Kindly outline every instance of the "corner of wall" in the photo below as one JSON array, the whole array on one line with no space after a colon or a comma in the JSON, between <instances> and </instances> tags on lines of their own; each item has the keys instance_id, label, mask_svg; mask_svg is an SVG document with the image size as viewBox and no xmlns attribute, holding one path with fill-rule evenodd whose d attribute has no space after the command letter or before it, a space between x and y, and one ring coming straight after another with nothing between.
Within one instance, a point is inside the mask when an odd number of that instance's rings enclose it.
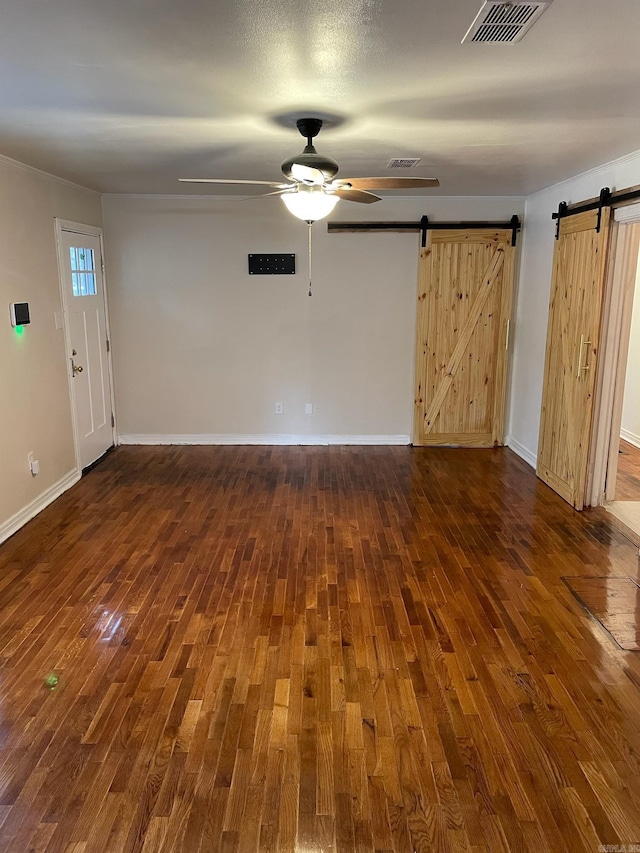
<instances>
[{"instance_id":1,"label":"corner of wall","mask_svg":"<svg viewBox=\"0 0 640 853\"><path fill-rule=\"evenodd\" d=\"M537 455L511 436L508 436L505 442L506 446L512 450L521 458L535 470L537 465Z\"/></svg>"}]
</instances>

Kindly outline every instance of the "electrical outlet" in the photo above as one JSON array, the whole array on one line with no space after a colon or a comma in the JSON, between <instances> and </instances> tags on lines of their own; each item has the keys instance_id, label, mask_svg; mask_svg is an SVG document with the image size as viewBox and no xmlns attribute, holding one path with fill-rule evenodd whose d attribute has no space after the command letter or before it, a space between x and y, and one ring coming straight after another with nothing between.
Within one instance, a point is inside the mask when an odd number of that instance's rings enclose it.
<instances>
[{"instance_id":1,"label":"electrical outlet","mask_svg":"<svg viewBox=\"0 0 640 853\"><path fill-rule=\"evenodd\" d=\"M305 415L309 415L313 414L313 404L311 403L306 403L305 406Z\"/></svg>"},{"instance_id":2,"label":"electrical outlet","mask_svg":"<svg viewBox=\"0 0 640 853\"><path fill-rule=\"evenodd\" d=\"M284 410L284 407L282 402L276 402L275 405L275 414L278 415L282 415Z\"/></svg>"}]
</instances>

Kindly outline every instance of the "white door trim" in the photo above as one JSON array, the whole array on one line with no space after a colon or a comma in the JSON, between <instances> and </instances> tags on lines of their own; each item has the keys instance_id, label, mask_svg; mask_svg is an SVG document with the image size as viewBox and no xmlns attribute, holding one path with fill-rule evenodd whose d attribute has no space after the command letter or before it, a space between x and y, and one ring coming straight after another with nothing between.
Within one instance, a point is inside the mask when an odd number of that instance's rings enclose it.
<instances>
[{"instance_id":1,"label":"white door trim","mask_svg":"<svg viewBox=\"0 0 640 853\"><path fill-rule=\"evenodd\" d=\"M614 215L605 288L599 365L594 405L594 420L591 439L589 480L587 498L591 506L598 506L614 499L626 369L631 325L631 314L638 261L638 250L640 242L640 203L617 209Z\"/></svg>"},{"instance_id":2,"label":"white door trim","mask_svg":"<svg viewBox=\"0 0 640 853\"><path fill-rule=\"evenodd\" d=\"M640 221L640 203L634 203L614 209L614 221L623 223L636 222Z\"/></svg>"},{"instance_id":3,"label":"white door trim","mask_svg":"<svg viewBox=\"0 0 640 853\"><path fill-rule=\"evenodd\" d=\"M113 445L117 444L117 430L115 416L115 405L112 360L112 351L107 291L106 273L104 259L103 233L101 228L55 217L54 221L56 252L57 258L62 312L66 359L66 370L71 410L74 448L77 470L81 471L81 460L79 440L75 413L76 409L75 392L69 369L72 350L68 314L67 289L65 285L65 270L62 249L62 236L64 232L69 232L97 237L100 242L103 293L105 312L105 326L109 343L109 350L107 354L107 361L110 389L110 401L112 416L112 433Z\"/></svg>"},{"instance_id":4,"label":"white door trim","mask_svg":"<svg viewBox=\"0 0 640 853\"><path fill-rule=\"evenodd\" d=\"M80 223L55 217L56 231L57 236L61 231L65 231L99 237L102 244L102 229L97 226L93 226Z\"/></svg>"}]
</instances>

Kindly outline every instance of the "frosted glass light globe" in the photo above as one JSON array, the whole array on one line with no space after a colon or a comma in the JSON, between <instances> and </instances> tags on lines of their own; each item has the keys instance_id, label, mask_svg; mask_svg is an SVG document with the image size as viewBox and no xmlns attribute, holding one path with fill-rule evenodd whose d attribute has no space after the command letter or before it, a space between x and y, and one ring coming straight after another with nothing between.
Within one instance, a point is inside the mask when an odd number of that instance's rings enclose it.
<instances>
[{"instance_id":1,"label":"frosted glass light globe","mask_svg":"<svg viewBox=\"0 0 640 853\"><path fill-rule=\"evenodd\" d=\"M297 192L283 194L282 199L291 214L302 220L309 221L316 221L329 215L339 200L338 195L327 194L320 186L303 186L298 188Z\"/></svg>"}]
</instances>

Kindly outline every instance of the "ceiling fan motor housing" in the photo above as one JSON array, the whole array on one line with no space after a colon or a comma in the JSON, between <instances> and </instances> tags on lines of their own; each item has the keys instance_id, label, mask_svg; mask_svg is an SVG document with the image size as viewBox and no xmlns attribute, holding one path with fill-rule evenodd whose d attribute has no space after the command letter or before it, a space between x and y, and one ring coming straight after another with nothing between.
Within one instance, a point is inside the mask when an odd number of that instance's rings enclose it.
<instances>
[{"instance_id":1,"label":"ceiling fan motor housing","mask_svg":"<svg viewBox=\"0 0 640 853\"><path fill-rule=\"evenodd\" d=\"M329 181L333 179L339 170L338 164L332 159L324 155L318 154L313 145L307 145L304 149L302 153L289 158L283 162L281 168L284 175L288 178L292 177L291 169L294 164L302 165L321 171L325 177Z\"/></svg>"},{"instance_id":2,"label":"ceiling fan motor housing","mask_svg":"<svg viewBox=\"0 0 640 853\"><path fill-rule=\"evenodd\" d=\"M331 181L337 173L339 168L337 162L326 156L318 154L311 141L319 133L323 123L319 118L302 118L295 122L302 136L306 138L307 144L302 153L285 160L281 166L283 174L288 178L292 178L291 167L295 164L303 165L318 170L324 174L326 181Z\"/></svg>"}]
</instances>

